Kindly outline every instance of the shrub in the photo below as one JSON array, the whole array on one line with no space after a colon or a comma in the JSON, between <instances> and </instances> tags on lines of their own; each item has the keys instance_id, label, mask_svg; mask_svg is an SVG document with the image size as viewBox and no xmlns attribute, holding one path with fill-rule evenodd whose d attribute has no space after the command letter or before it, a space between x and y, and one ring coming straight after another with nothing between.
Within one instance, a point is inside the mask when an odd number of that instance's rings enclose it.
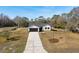
<instances>
[{"instance_id":1,"label":"shrub","mask_svg":"<svg viewBox=\"0 0 79 59\"><path fill-rule=\"evenodd\" d=\"M61 24L56 25L58 26L54 26L57 28L65 29L65 25Z\"/></svg>"}]
</instances>

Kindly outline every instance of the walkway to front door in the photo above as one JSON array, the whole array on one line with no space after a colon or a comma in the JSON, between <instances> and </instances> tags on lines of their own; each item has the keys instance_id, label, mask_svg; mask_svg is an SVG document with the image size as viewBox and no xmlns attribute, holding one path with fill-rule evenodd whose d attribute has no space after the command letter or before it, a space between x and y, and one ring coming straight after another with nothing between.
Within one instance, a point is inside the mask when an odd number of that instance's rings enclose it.
<instances>
[{"instance_id":1,"label":"walkway to front door","mask_svg":"<svg viewBox=\"0 0 79 59\"><path fill-rule=\"evenodd\" d=\"M29 35L27 42L26 47L24 51L24 53L46 53L47 52L43 47L40 39L39 34L38 32L30 32Z\"/></svg>"}]
</instances>

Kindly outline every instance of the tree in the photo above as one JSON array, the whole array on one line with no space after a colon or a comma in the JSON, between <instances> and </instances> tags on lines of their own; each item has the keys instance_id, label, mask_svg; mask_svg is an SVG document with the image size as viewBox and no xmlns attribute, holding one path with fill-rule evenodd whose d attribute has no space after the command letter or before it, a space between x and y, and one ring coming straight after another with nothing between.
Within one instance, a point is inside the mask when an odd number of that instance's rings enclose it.
<instances>
[{"instance_id":1,"label":"tree","mask_svg":"<svg viewBox=\"0 0 79 59\"><path fill-rule=\"evenodd\" d=\"M16 24L16 23L7 16L3 14L0 14L0 27L9 27L17 25Z\"/></svg>"},{"instance_id":2,"label":"tree","mask_svg":"<svg viewBox=\"0 0 79 59\"><path fill-rule=\"evenodd\" d=\"M18 16L14 18L14 20L18 26L19 27L27 27L28 25L28 18L24 17L20 17Z\"/></svg>"},{"instance_id":3,"label":"tree","mask_svg":"<svg viewBox=\"0 0 79 59\"><path fill-rule=\"evenodd\" d=\"M22 17L22 19L27 21L28 22L29 22L29 18L25 17Z\"/></svg>"},{"instance_id":4,"label":"tree","mask_svg":"<svg viewBox=\"0 0 79 59\"><path fill-rule=\"evenodd\" d=\"M43 16L39 16L38 19L39 22L43 23L47 23L46 17L45 19Z\"/></svg>"},{"instance_id":5,"label":"tree","mask_svg":"<svg viewBox=\"0 0 79 59\"><path fill-rule=\"evenodd\" d=\"M54 27L64 29L65 28L66 22L64 18L62 16L58 15L54 15L51 19L51 23L52 23Z\"/></svg>"}]
</instances>

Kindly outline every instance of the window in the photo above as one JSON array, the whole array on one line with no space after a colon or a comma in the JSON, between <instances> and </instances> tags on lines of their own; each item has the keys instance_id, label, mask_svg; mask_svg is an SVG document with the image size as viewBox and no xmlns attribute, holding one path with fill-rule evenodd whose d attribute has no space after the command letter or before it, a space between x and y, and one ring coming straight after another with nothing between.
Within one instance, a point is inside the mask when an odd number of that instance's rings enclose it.
<instances>
[{"instance_id":1,"label":"window","mask_svg":"<svg viewBox=\"0 0 79 59\"><path fill-rule=\"evenodd\" d=\"M47 27L44 28L47 29Z\"/></svg>"},{"instance_id":2,"label":"window","mask_svg":"<svg viewBox=\"0 0 79 59\"><path fill-rule=\"evenodd\" d=\"M49 27L48 28L49 30Z\"/></svg>"},{"instance_id":3,"label":"window","mask_svg":"<svg viewBox=\"0 0 79 59\"><path fill-rule=\"evenodd\" d=\"M45 29L51 29L49 27L45 27Z\"/></svg>"}]
</instances>

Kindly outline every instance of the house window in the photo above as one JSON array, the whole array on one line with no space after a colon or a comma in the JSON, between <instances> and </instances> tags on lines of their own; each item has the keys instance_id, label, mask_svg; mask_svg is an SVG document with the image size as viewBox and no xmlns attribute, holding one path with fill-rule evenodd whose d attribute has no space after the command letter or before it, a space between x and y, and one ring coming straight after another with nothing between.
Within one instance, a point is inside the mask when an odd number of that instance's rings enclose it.
<instances>
[{"instance_id":1,"label":"house window","mask_svg":"<svg viewBox=\"0 0 79 59\"><path fill-rule=\"evenodd\" d=\"M49 27L48 28L49 30Z\"/></svg>"},{"instance_id":2,"label":"house window","mask_svg":"<svg viewBox=\"0 0 79 59\"><path fill-rule=\"evenodd\" d=\"M45 27L45 29L49 29L49 27Z\"/></svg>"},{"instance_id":3,"label":"house window","mask_svg":"<svg viewBox=\"0 0 79 59\"><path fill-rule=\"evenodd\" d=\"M47 29L47 27L44 28Z\"/></svg>"}]
</instances>

